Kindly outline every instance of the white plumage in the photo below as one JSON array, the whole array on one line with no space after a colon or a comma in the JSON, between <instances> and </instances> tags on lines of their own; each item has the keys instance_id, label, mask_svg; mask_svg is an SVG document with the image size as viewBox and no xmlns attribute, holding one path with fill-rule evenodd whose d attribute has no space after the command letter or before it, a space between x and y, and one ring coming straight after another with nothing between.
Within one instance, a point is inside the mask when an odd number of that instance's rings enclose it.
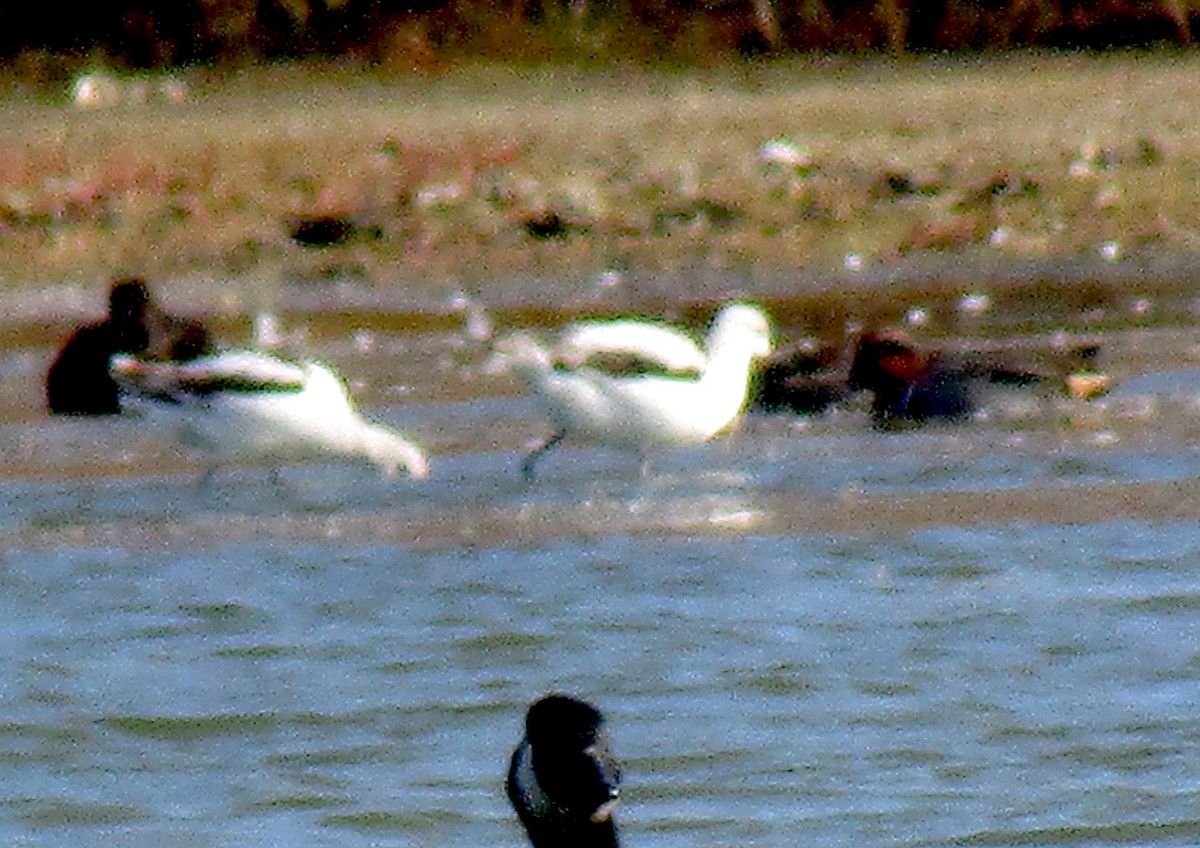
<instances>
[{"instance_id":1,"label":"white plumage","mask_svg":"<svg viewBox=\"0 0 1200 848\"><path fill-rule=\"evenodd\" d=\"M555 355L527 333L516 333L496 343L495 359L528 385L541 402L555 429L551 437L527 456L522 467L526 478L532 478L537 460L565 438L576 437L641 453L648 447L700 445L731 424L744 404L752 361L770 352L770 325L761 309L744 303L725 306L715 318L706 343L707 351L695 376L664 375L661 360L651 369L615 374L601 369L593 355L581 364L556 360ZM680 332L652 324L640 324L674 340L664 347L675 346L678 339L687 337ZM627 329L639 322L620 322Z\"/></svg>"},{"instance_id":2,"label":"white plumage","mask_svg":"<svg viewBox=\"0 0 1200 848\"><path fill-rule=\"evenodd\" d=\"M428 461L421 449L390 428L366 420L359 414L341 378L328 366L312 360L290 361L263 352L235 350L186 362L151 362L128 356L114 356L109 369L124 391L133 395L136 405L159 417L168 416L172 433L181 444L207 451L216 465L240 455L280 461L334 458L367 461L392 476L404 468L414 480L428 477Z\"/></svg>"},{"instance_id":3,"label":"white plumage","mask_svg":"<svg viewBox=\"0 0 1200 848\"><path fill-rule=\"evenodd\" d=\"M708 356L692 337L680 329L664 324L632 319L580 322L570 325L559 339L554 351L557 360L572 367L580 367L601 357L608 359L625 356L642 361L644 367L682 374L689 372L696 376L705 368Z\"/></svg>"}]
</instances>

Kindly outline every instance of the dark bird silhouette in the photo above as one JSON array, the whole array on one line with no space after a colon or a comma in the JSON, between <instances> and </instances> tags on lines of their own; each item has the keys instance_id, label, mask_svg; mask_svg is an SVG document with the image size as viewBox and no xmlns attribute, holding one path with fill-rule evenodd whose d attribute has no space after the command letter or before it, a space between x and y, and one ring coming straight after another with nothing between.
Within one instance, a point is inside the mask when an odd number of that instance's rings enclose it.
<instances>
[{"instance_id":1,"label":"dark bird silhouette","mask_svg":"<svg viewBox=\"0 0 1200 848\"><path fill-rule=\"evenodd\" d=\"M596 708L586 702L561 694L551 694L535 702L527 711L524 737L513 753L506 783L507 794L534 848L616 848L619 844L613 813L619 797L619 769L609 750L604 718Z\"/></svg>"},{"instance_id":2,"label":"dark bird silhouette","mask_svg":"<svg viewBox=\"0 0 1200 848\"><path fill-rule=\"evenodd\" d=\"M758 412L773 413L790 413L800 415L819 415L849 396L844 364L838 369L841 347L837 345L818 345L806 340L780 349L765 359L752 376L750 394L750 408Z\"/></svg>"},{"instance_id":3,"label":"dark bird silhouette","mask_svg":"<svg viewBox=\"0 0 1200 848\"><path fill-rule=\"evenodd\" d=\"M970 373L943 359L940 354L918 352L901 334L866 332L859 338L847 381L850 391L871 391L873 395L871 410L873 423L877 427L887 429L910 424L920 424L935 420L951 421L964 420L970 416L974 408L970 384Z\"/></svg>"},{"instance_id":4,"label":"dark bird silhouette","mask_svg":"<svg viewBox=\"0 0 1200 848\"><path fill-rule=\"evenodd\" d=\"M125 353L156 360L187 360L212 352L212 345L207 331L201 322L165 313L154 304L145 281L139 278L121 278L112 283L109 298L109 315L105 320L78 327L59 351L46 376L46 401L50 413L69 415L99 415L116 414L121 411L119 388L109 373L109 361L114 354Z\"/></svg>"},{"instance_id":5,"label":"dark bird silhouette","mask_svg":"<svg viewBox=\"0 0 1200 848\"><path fill-rule=\"evenodd\" d=\"M1094 345L1081 345L1055 355L1047 367L1035 368L1017 367L994 355L961 353L955 354L919 350L900 332L866 332L859 338L847 380L849 391L872 391L871 413L874 425L883 430L927 423L963 421L971 417L977 409L977 396L987 385L1065 393L1080 399L1090 399L1107 390L1110 380L1093 367L1099 349Z\"/></svg>"},{"instance_id":6,"label":"dark bird silhouette","mask_svg":"<svg viewBox=\"0 0 1200 848\"><path fill-rule=\"evenodd\" d=\"M931 423L967 421L993 388L1031 389L1044 396L1061 392L1085 401L1104 393L1112 386L1110 378L1096 369L1099 348L1091 343L1034 354L1032 364L1015 364L1009 352L975 350L945 351L918 348L902 330L868 330L849 345L822 345L806 340L779 349L768 358L754 375L751 392L752 408L759 412L816 415L849 399L857 392L870 392L873 426L882 429L897 429Z\"/></svg>"},{"instance_id":7,"label":"dark bird silhouette","mask_svg":"<svg viewBox=\"0 0 1200 848\"><path fill-rule=\"evenodd\" d=\"M353 224L349 219L341 216L315 216L311 217L302 217L291 223L290 235L293 240L306 247L328 247L343 243L348 240L353 230Z\"/></svg>"},{"instance_id":8,"label":"dark bird silhouette","mask_svg":"<svg viewBox=\"0 0 1200 848\"><path fill-rule=\"evenodd\" d=\"M357 223L350 216L337 214L295 216L287 222L289 236L295 243L308 248L327 248L348 243L355 240L374 241L384 237L381 226Z\"/></svg>"},{"instance_id":9,"label":"dark bird silhouette","mask_svg":"<svg viewBox=\"0 0 1200 848\"><path fill-rule=\"evenodd\" d=\"M573 235L587 233L590 228L585 222L573 219L552 209L546 209L531 215L521 222L526 234L531 237L544 240L563 240Z\"/></svg>"}]
</instances>

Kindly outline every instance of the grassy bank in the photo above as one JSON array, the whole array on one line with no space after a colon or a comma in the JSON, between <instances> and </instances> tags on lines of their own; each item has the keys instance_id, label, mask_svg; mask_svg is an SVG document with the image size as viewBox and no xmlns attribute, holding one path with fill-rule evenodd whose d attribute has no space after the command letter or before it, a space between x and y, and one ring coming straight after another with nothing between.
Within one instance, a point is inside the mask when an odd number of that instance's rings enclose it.
<instances>
[{"instance_id":1,"label":"grassy bank","mask_svg":"<svg viewBox=\"0 0 1200 848\"><path fill-rule=\"evenodd\" d=\"M86 111L66 102L28 102L13 94L0 108L0 280L6 287L92 281L117 273L208 279L268 273L290 279L352 277L374 285L477 285L525 272L583 279L628 268L667 273L698 265L734 271L841 268L847 263L883 263L934 252L1006 257L1071 257L1100 250L1114 259L1144 249L1195 251L1200 224L1193 194L1200 181L1200 55L1162 54L854 63L846 60L720 68L686 73L527 71L474 67L435 77L375 78L315 67L263 69L225 76L192 76L184 103L130 103ZM302 223L323 217L344 225L330 248L304 247L291 237ZM773 138L790 162L767 162L757 153Z\"/></svg>"}]
</instances>

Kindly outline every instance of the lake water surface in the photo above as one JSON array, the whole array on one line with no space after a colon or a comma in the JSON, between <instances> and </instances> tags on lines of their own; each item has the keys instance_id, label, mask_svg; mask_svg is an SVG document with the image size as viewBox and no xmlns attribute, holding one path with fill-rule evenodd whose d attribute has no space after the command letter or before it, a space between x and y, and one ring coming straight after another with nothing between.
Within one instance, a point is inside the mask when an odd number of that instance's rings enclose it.
<instances>
[{"instance_id":1,"label":"lake water surface","mask_svg":"<svg viewBox=\"0 0 1200 848\"><path fill-rule=\"evenodd\" d=\"M525 840L502 794L503 775L528 702L550 689L577 693L605 709L626 776L620 823L627 846L1111 846L1200 844L1200 446L1200 377L1187 369L1133 378L1199 348L1190 329L1114 332L1104 340L1126 388L1094 404L1003 398L969 426L890 434L871 432L860 408L815 421L748 417L734 433L701 449L656 454L644 479L630 456L584 446L551 453L533 486L517 473L522 450L545 430L535 408L509 384L479 376L477 357L444 331L391 331L380 323L312 346L362 383L369 412L420 439L435 456L430 482L384 481L369 471L323 465L286 467L277 482L260 466L226 467L204 491L194 485L202 465L156 442L136 421L53 421L36 412L37 386L51 346L10 348L0 368L0 504L0 843L17 846L339 846L522 846Z\"/></svg>"}]
</instances>

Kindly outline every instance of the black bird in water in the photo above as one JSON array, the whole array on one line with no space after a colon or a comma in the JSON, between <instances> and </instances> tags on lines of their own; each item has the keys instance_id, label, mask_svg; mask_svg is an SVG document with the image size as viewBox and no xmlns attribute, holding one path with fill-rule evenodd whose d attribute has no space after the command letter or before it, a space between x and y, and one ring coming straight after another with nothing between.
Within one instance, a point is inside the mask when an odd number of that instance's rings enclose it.
<instances>
[{"instance_id":1,"label":"black bird in water","mask_svg":"<svg viewBox=\"0 0 1200 848\"><path fill-rule=\"evenodd\" d=\"M78 328L59 351L47 374L45 387L47 408L51 413L70 415L99 415L118 414L121 410L119 388L109 373L109 361L114 354L136 354L147 359L179 361L193 359L212 351L213 347L207 329L198 321L166 313L155 304L145 280L135 277L115 279L109 293L109 313L107 318Z\"/></svg>"},{"instance_id":2,"label":"black bird in water","mask_svg":"<svg viewBox=\"0 0 1200 848\"><path fill-rule=\"evenodd\" d=\"M762 361L752 376L749 403L751 409L767 413L791 413L799 415L820 415L849 396L843 369L838 369L841 348L837 345L821 345L805 340L779 349Z\"/></svg>"},{"instance_id":3,"label":"black bird in water","mask_svg":"<svg viewBox=\"0 0 1200 848\"><path fill-rule=\"evenodd\" d=\"M891 429L908 424L921 424L933 421L960 421L968 419L974 410L971 382L974 376L968 369L958 367L938 354L919 351L901 334L866 332L858 341L847 382L852 391L873 391L871 411L874 425L882 429Z\"/></svg>"},{"instance_id":4,"label":"black bird in water","mask_svg":"<svg viewBox=\"0 0 1200 848\"><path fill-rule=\"evenodd\" d=\"M507 794L528 835L533 848L617 848L619 842L613 815L619 796L619 769L609 750L608 736L602 714L588 703L563 694L551 694L535 702L528 710L525 723L525 735L513 753L506 783Z\"/></svg>"},{"instance_id":5,"label":"black bird in water","mask_svg":"<svg viewBox=\"0 0 1200 848\"><path fill-rule=\"evenodd\" d=\"M1093 366L1099 348L1086 344L1055 352L1050 364L1037 369L1015 367L1000 357L975 354L947 354L934 350L919 350L903 334L895 332L866 332L859 338L847 381L850 391L873 391L872 410L873 424L879 429L892 429L934 422L966 421L976 412L978 392L988 386L1048 389L1055 392L1064 392L1078 399L1090 399L1108 390L1110 380Z\"/></svg>"}]
</instances>

